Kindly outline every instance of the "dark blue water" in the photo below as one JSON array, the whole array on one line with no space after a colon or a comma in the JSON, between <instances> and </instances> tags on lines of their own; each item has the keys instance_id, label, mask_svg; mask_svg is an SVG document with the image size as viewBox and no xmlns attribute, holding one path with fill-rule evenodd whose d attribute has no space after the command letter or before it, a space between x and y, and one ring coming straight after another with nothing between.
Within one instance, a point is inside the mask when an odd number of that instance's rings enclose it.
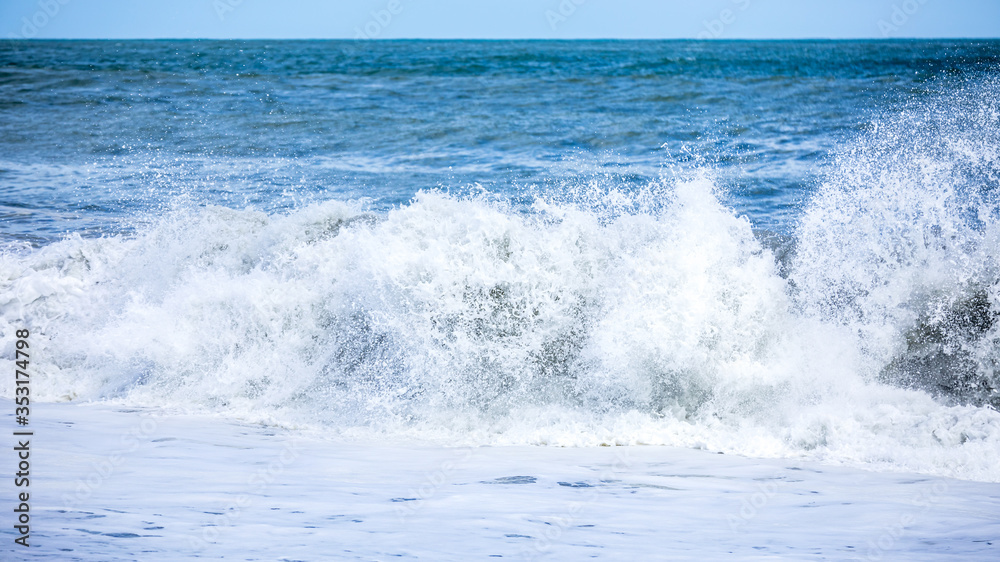
<instances>
[{"instance_id":1,"label":"dark blue water","mask_svg":"<svg viewBox=\"0 0 1000 562\"><path fill-rule=\"evenodd\" d=\"M562 193L597 183L629 189L694 168L712 169L728 205L761 228L788 232L833 152L872 127L872 121L957 84L997 74L1000 41L858 41L702 42L680 41L378 41L10 41L0 44L0 237L44 243L74 232L94 234L127 230L138 216L183 202L278 211L321 200L369 198L375 210L405 203L419 190L438 188L459 192L480 186L518 204L530 201L535 193Z\"/></svg>"}]
</instances>

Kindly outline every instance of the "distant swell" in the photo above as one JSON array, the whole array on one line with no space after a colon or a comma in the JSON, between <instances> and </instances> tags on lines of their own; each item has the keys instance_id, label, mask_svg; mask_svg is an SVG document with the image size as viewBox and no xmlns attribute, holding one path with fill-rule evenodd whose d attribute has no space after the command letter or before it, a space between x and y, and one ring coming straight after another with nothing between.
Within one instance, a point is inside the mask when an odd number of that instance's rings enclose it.
<instances>
[{"instance_id":1,"label":"distant swell","mask_svg":"<svg viewBox=\"0 0 1000 562\"><path fill-rule=\"evenodd\" d=\"M180 207L129 237L72 238L37 249L10 247L0 257L0 332L10 358L12 330L28 325L36 355L34 391L47 400L108 400L152 406L193 407L266 422L317 426L362 439L391 435L459 443L604 444L670 444L761 456L791 456L1000 481L1000 219L1000 120L995 86L981 87L921 105L882 124L839 157L790 239L759 231L721 203L709 172L655 183L639 191L604 187L568 198L538 198L528 213L490 195L458 197L430 190L385 215L368 214L360 204L332 201L281 215L216 207ZM13 396L10 378L3 378L3 395Z\"/></svg>"}]
</instances>

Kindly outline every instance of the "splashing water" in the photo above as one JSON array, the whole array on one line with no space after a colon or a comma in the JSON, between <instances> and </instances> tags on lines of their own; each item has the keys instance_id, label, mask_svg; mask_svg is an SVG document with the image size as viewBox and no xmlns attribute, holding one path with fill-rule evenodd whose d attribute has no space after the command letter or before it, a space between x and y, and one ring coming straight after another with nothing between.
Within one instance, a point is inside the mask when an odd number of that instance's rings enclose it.
<instances>
[{"instance_id":1,"label":"splashing water","mask_svg":"<svg viewBox=\"0 0 1000 562\"><path fill-rule=\"evenodd\" d=\"M27 325L37 334L34 391L41 399L103 400L142 405L194 407L259 421L316 426L364 440L395 436L474 444L669 444L761 456L791 456L1000 481L1000 424L997 363L1000 358L1000 220L997 197L1000 180L1000 126L996 86L982 85L912 109L879 127L841 155L802 216L788 256L721 203L709 173L655 183L635 192L604 188L570 201L539 196L528 213L490 195L457 197L430 190L382 216L367 212L361 203L330 201L280 215L218 207L181 207L131 236L71 238L35 250L10 247L0 257L0 334Z\"/></svg>"}]
</instances>

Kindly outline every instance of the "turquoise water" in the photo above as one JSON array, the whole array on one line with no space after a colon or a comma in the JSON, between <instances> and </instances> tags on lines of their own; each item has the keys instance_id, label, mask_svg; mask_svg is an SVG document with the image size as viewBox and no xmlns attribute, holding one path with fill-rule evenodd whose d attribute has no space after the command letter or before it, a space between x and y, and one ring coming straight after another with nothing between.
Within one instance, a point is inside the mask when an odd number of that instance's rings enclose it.
<instances>
[{"instance_id":1,"label":"turquoise water","mask_svg":"<svg viewBox=\"0 0 1000 562\"><path fill-rule=\"evenodd\" d=\"M332 41L7 41L0 48L0 237L48 242L70 232L114 232L130 226L142 212L158 212L182 196L191 202L284 211L317 200L371 198L376 210L406 203L418 190L440 188L461 192L475 184L521 204L535 193L564 193L595 182L631 189L694 167L712 169L725 190L726 202L760 227L788 232L833 153L907 105L997 74L1000 41L695 42L691 41L402 41L380 42Z\"/></svg>"},{"instance_id":2,"label":"turquoise water","mask_svg":"<svg viewBox=\"0 0 1000 562\"><path fill-rule=\"evenodd\" d=\"M336 42L5 42L0 62L0 335L30 328L40 360L31 392L39 399L192 408L244 419L314 426L364 440L390 435L468 444L668 444L761 456L800 456L989 480L1000 479L1000 82L1000 41L810 42L433 42ZM0 382L2 396L14 396L10 380Z\"/></svg>"}]
</instances>

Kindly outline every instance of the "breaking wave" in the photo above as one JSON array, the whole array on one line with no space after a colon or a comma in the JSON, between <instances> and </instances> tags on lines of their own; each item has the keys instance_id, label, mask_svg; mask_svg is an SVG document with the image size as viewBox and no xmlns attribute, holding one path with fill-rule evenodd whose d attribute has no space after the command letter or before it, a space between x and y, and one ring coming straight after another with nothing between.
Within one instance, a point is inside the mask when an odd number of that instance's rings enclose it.
<instances>
[{"instance_id":1,"label":"breaking wave","mask_svg":"<svg viewBox=\"0 0 1000 562\"><path fill-rule=\"evenodd\" d=\"M710 172L657 182L639 190L602 186L577 197L538 197L527 211L494 195L460 196L427 190L389 213L368 213L361 202L328 201L283 214L184 205L128 236L74 237L41 248L9 247L0 255L0 323L5 357L12 357L12 331L26 326L32 330L34 394L45 400L102 400L137 405L195 408L258 421L315 427L360 439L417 438L451 443L580 445L667 444L757 456L789 456L1000 482L1000 221L1000 118L997 88L987 84L923 104L882 123L837 158L790 238L763 232L722 204ZM11 381L4 379L3 396L13 396Z\"/></svg>"}]
</instances>

